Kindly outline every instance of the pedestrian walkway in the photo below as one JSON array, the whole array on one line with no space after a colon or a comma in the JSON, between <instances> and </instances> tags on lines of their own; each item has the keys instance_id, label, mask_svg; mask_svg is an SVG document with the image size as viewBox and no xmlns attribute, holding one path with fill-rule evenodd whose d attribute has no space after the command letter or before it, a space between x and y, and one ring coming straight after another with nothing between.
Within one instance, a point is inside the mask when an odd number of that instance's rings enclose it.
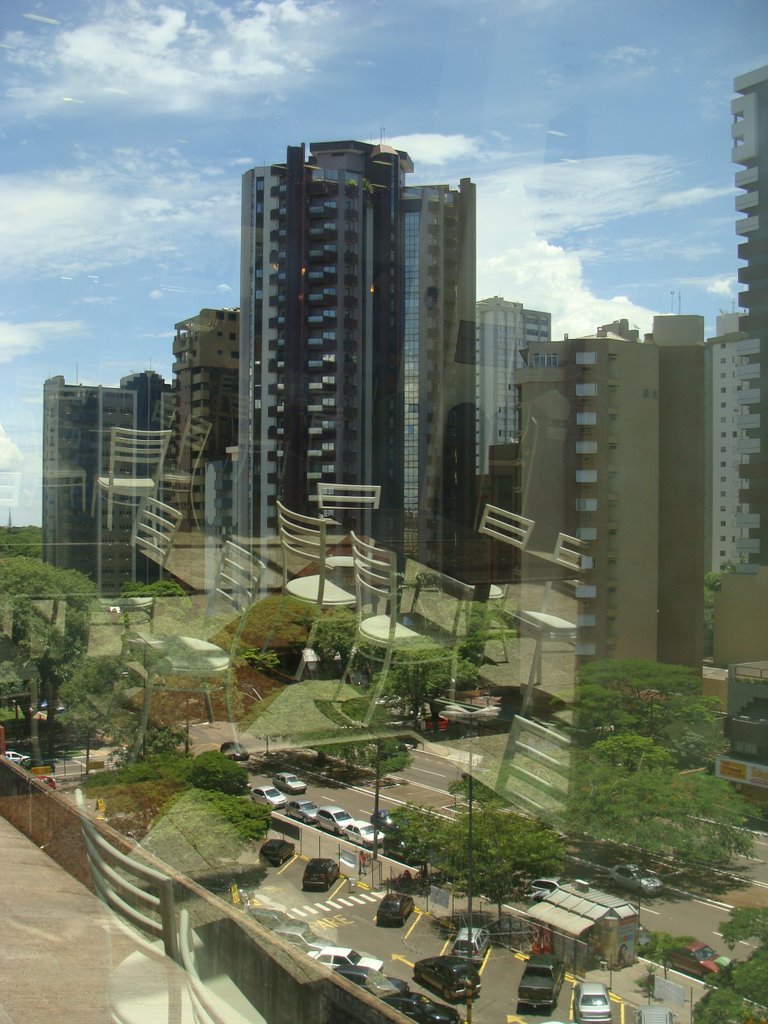
<instances>
[{"instance_id":1,"label":"pedestrian walkway","mask_svg":"<svg viewBox=\"0 0 768 1024\"><path fill-rule=\"evenodd\" d=\"M69 874L5 819L0 816L0 912L3 934L3 949L0 961L0 1024L109 1024L111 1017L106 997L113 955L132 951L128 940L114 929L108 913L97 897Z\"/></svg>"},{"instance_id":2,"label":"pedestrian walkway","mask_svg":"<svg viewBox=\"0 0 768 1024\"><path fill-rule=\"evenodd\" d=\"M335 910L368 904L374 904L379 902L384 893L368 893L356 891L342 897L338 896L328 900L289 909L288 913L302 918L311 917L326 912L330 909Z\"/></svg>"}]
</instances>

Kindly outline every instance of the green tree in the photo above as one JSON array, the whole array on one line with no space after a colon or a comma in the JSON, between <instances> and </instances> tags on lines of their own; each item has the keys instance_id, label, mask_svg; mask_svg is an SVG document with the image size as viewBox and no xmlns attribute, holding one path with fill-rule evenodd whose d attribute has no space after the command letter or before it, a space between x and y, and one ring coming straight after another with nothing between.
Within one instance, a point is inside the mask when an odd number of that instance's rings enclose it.
<instances>
[{"instance_id":1,"label":"green tree","mask_svg":"<svg viewBox=\"0 0 768 1024\"><path fill-rule=\"evenodd\" d=\"M340 666L336 674L340 675L347 663L357 635L357 617L354 612L346 608L338 608L330 611L319 618L314 627L312 644L326 669Z\"/></svg>"},{"instance_id":2,"label":"green tree","mask_svg":"<svg viewBox=\"0 0 768 1024\"><path fill-rule=\"evenodd\" d=\"M195 788L214 791L235 796L245 795L249 792L248 775L246 768L226 757L218 751L207 751L194 758L189 770L189 781Z\"/></svg>"},{"instance_id":3,"label":"green tree","mask_svg":"<svg viewBox=\"0 0 768 1024\"><path fill-rule=\"evenodd\" d=\"M22 556L38 559L42 559L42 528L35 526L23 526L21 527L0 527L0 559L9 557Z\"/></svg>"},{"instance_id":4,"label":"green tree","mask_svg":"<svg viewBox=\"0 0 768 1024\"><path fill-rule=\"evenodd\" d=\"M29 557L20 556L0 560L0 603L10 614L11 621L10 638L17 648L20 667L24 676L31 668L33 681L39 681L39 699L46 699L48 707L48 756L53 756L54 724L61 686L70 676L76 664L87 650L91 606L95 595L94 585L88 577L74 570L63 570Z\"/></svg>"},{"instance_id":5,"label":"green tree","mask_svg":"<svg viewBox=\"0 0 768 1024\"><path fill-rule=\"evenodd\" d=\"M87 766L92 739L101 734L111 735L119 741L129 731L134 717L125 708L125 684L128 678L125 674L123 659L107 655L80 659L73 667L70 676L61 684L60 699L65 706L64 719L67 725L85 738Z\"/></svg>"},{"instance_id":6,"label":"green tree","mask_svg":"<svg viewBox=\"0 0 768 1024\"><path fill-rule=\"evenodd\" d=\"M574 724L575 737L581 747L590 747L596 742L618 734L631 733L654 740L670 752L680 767L705 766L723 746L717 699L701 695L701 674L686 666L670 665L637 659L633 660L604 660L591 663L580 670Z\"/></svg>"},{"instance_id":7,"label":"green tree","mask_svg":"<svg viewBox=\"0 0 768 1024\"><path fill-rule=\"evenodd\" d=\"M768 948L768 908L737 908L732 910L730 920L720 923L720 932L724 940L731 948L739 941L757 937L766 948Z\"/></svg>"},{"instance_id":8,"label":"green tree","mask_svg":"<svg viewBox=\"0 0 768 1024\"><path fill-rule=\"evenodd\" d=\"M398 650L388 673L385 688L387 694L398 697L408 709L414 724L418 723L424 704L448 693L456 683L456 673L461 671L461 667L452 656L450 649L425 641ZM467 671L474 680L477 675L477 666L467 662Z\"/></svg>"},{"instance_id":9,"label":"green tree","mask_svg":"<svg viewBox=\"0 0 768 1024\"><path fill-rule=\"evenodd\" d=\"M694 1007L693 1016L695 1024L758 1024L760 1017L755 1015L754 1008L749 1006L734 990L725 988L718 988L707 993Z\"/></svg>"},{"instance_id":10,"label":"green tree","mask_svg":"<svg viewBox=\"0 0 768 1024\"><path fill-rule=\"evenodd\" d=\"M742 827L747 815L746 803L724 781L699 772L682 774L660 767L639 767L635 770L617 765L588 750L576 755L572 764L571 783L563 824L566 832L593 836L639 848L651 854L668 856L678 862L696 863L705 862L718 866L727 865L733 855L748 855L752 849L752 838Z\"/></svg>"},{"instance_id":11,"label":"green tree","mask_svg":"<svg viewBox=\"0 0 768 1024\"><path fill-rule=\"evenodd\" d=\"M519 896L526 892L530 881L537 876L550 874L561 869L564 855L563 839L553 830L535 819L516 814L503 807L491 803L472 810L472 886L474 894L481 893L496 903L498 914L501 919L503 903L512 896ZM450 875L455 887L466 892L469 884L469 813L468 808L456 822L449 823L433 861Z\"/></svg>"}]
</instances>

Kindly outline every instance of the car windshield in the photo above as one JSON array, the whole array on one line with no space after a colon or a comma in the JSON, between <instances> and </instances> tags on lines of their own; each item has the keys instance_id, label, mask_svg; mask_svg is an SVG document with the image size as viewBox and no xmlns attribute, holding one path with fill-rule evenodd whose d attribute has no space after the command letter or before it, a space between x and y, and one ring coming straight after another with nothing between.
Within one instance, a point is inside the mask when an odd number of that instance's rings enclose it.
<instances>
[{"instance_id":1,"label":"car windshield","mask_svg":"<svg viewBox=\"0 0 768 1024\"><path fill-rule=\"evenodd\" d=\"M362 958L360 954L354 951L350 951L345 958L349 963L354 964L358 964Z\"/></svg>"},{"instance_id":2,"label":"car windshield","mask_svg":"<svg viewBox=\"0 0 768 1024\"><path fill-rule=\"evenodd\" d=\"M717 954L711 947L705 946L691 951L694 958L699 961L710 960L717 958Z\"/></svg>"},{"instance_id":3,"label":"car windshield","mask_svg":"<svg viewBox=\"0 0 768 1024\"><path fill-rule=\"evenodd\" d=\"M580 999L580 1005L583 1007L588 1007L603 1006L608 1003L608 999L603 994L583 994Z\"/></svg>"}]
</instances>

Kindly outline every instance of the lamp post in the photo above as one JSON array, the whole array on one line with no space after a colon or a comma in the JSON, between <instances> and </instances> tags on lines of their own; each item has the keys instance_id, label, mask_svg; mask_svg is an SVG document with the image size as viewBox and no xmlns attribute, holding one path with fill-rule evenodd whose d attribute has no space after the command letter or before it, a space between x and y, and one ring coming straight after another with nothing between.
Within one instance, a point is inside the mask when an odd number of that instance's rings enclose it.
<instances>
[{"instance_id":1,"label":"lamp post","mask_svg":"<svg viewBox=\"0 0 768 1024\"><path fill-rule=\"evenodd\" d=\"M468 964L472 958L472 942L474 937L473 920L473 778L472 749L473 728L481 722L497 718L500 710L497 706L476 707L450 703L442 707L441 714L450 720L463 723L467 726L470 742L468 746L468 771L461 776L467 779L468 797L467 866L467 913L469 933L469 941L466 955ZM466 992L466 1024L472 1024L472 1001L473 993L468 970Z\"/></svg>"}]
</instances>

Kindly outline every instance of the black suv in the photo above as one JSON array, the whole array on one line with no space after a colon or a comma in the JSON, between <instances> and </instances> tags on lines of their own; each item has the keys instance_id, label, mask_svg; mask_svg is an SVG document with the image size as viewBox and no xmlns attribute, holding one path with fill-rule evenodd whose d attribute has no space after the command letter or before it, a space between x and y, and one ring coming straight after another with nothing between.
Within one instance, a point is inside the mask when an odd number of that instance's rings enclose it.
<instances>
[{"instance_id":1,"label":"black suv","mask_svg":"<svg viewBox=\"0 0 768 1024\"><path fill-rule=\"evenodd\" d=\"M412 993L405 995L385 996L382 1000L419 1024L460 1024L461 1020L458 1012L455 1008L440 1004L419 993Z\"/></svg>"},{"instance_id":2,"label":"black suv","mask_svg":"<svg viewBox=\"0 0 768 1024\"><path fill-rule=\"evenodd\" d=\"M478 968L471 962L462 957L447 955L425 958L414 964L414 980L422 983L440 992L446 1000L465 999L469 988L473 998L480 994L481 984Z\"/></svg>"},{"instance_id":3,"label":"black suv","mask_svg":"<svg viewBox=\"0 0 768 1024\"><path fill-rule=\"evenodd\" d=\"M246 747L238 742L234 741L228 741L220 745L220 752L230 759L236 761L246 762L250 760L250 755Z\"/></svg>"},{"instance_id":4,"label":"black suv","mask_svg":"<svg viewBox=\"0 0 768 1024\"><path fill-rule=\"evenodd\" d=\"M295 844L281 839L272 839L265 842L260 849L260 856L274 865L278 866L282 864L293 857L295 853Z\"/></svg>"},{"instance_id":5,"label":"black suv","mask_svg":"<svg viewBox=\"0 0 768 1024\"><path fill-rule=\"evenodd\" d=\"M330 887L340 876L340 870L337 862L329 858L314 858L309 860L304 871L302 882L302 890L317 889L327 891Z\"/></svg>"}]
</instances>

